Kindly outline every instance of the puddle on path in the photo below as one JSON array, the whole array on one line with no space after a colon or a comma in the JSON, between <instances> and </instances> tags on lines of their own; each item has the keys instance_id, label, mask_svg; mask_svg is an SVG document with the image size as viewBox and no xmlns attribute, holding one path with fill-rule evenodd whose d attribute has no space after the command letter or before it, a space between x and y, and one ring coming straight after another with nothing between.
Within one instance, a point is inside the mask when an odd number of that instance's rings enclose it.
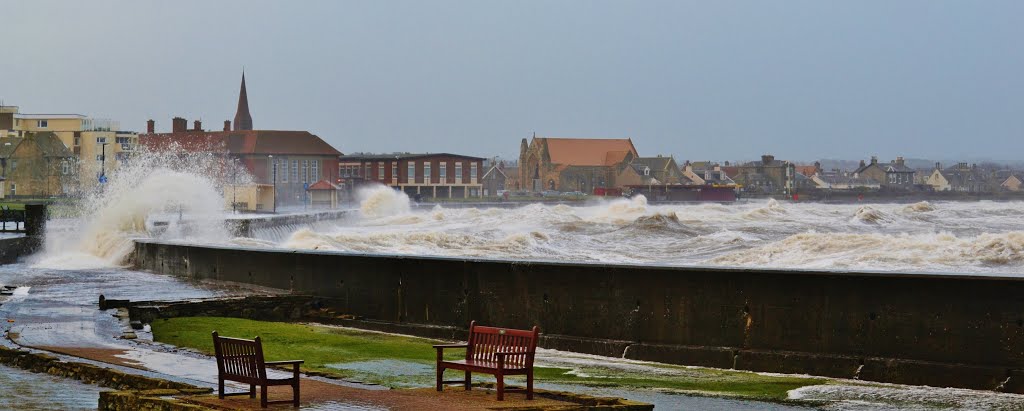
<instances>
[{"instance_id":1,"label":"puddle on path","mask_svg":"<svg viewBox=\"0 0 1024 411\"><path fill-rule=\"evenodd\" d=\"M303 405L302 410L311 410L336 411L340 410L353 411L387 411L390 409L367 403L348 401L343 402L337 401L328 401L307 405Z\"/></svg>"},{"instance_id":2,"label":"puddle on path","mask_svg":"<svg viewBox=\"0 0 1024 411\"><path fill-rule=\"evenodd\" d=\"M0 366L0 408L31 411L68 410L93 410L97 409L99 392L106 389L46 374L33 373L16 368Z\"/></svg>"},{"instance_id":3,"label":"puddle on path","mask_svg":"<svg viewBox=\"0 0 1024 411\"><path fill-rule=\"evenodd\" d=\"M435 371L433 365L397 360L386 359L384 360L377 360L331 364L327 364L326 367L343 371L352 376L352 379L402 388L433 386Z\"/></svg>"}]
</instances>

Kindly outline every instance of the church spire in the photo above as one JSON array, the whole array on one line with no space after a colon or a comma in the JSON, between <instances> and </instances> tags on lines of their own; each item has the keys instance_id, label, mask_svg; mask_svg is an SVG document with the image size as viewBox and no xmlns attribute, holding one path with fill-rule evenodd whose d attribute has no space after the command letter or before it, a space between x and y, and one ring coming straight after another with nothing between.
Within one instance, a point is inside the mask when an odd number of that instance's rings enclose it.
<instances>
[{"instance_id":1,"label":"church spire","mask_svg":"<svg viewBox=\"0 0 1024 411\"><path fill-rule=\"evenodd\" d=\"M238 105L233 125L235 131L244 130L251 130L253 129L251 116L249 111L246 88L244 72L243 70Z\"/></svg>"}]
</instances>

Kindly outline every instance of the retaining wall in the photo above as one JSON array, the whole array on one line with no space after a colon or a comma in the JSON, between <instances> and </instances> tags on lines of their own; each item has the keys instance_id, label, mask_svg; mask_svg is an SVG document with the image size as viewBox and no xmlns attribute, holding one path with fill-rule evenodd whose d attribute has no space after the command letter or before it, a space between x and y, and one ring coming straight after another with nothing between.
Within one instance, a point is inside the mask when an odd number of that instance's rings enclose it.
<instances>
[{"instance_id":1,"label":"retaining wall","mask_svg":"<svg viewBox=\"0 0 1024 411\"><path fill-rule=\"evenodd\" d=\"M284 251L138 242L134 258L135 267L195 279L214 279L256 284L329 297L336 311L369 320L411 324L465 327L471 321L519 328L540 325L547 347L662 362L761 371L800 373L889 382L999 390L1024 394L1024 278L911 274L828 272L582 264Z\"/></svg>"},{"instance_id":2,"label":"retaining wall","mask_svg":"<svg viewBox=\"0 0 1024 411\"><path fill-rule=\"evenodd\" d=\"M20 258L28 255L34 252L42 246L42 237L38 236L18 236L16 237L0 238L0 264L10 264L15 262Z\"/></svg>"}]
</instances>

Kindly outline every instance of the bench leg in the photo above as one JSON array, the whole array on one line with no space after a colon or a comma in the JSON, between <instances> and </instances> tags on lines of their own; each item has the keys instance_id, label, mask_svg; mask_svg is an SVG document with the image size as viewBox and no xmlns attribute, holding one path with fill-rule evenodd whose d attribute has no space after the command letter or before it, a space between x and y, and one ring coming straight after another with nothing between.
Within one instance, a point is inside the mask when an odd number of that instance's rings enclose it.
<instances>
[{"instance_id":1,"label":"bench leg","mask_svg":"<svg viewBox=\"0 0 1024 411\"><path fill-rule=\"evenodd\" d=\"M293 386L293 407L298 408L300 405L300 383L298 379L297 378Z\"/></svg>"},{"instance_id":2,"label":"bench leg","mask_svg":"<svg viewBox=\"0 0 1024 411\"><path fill-rule=\"evenodd\" d=\"M225 383L224 379L219 377L218 380L218 398L222 400L226 397L224 395L225 387Z\"/></svg>"},{"instance_id":3,"label":"bench leg","mask_svg":"<svg viewBox=\"0 0 1024 411\"><path fill-rule=\"evenodd\" d=\"M472 380L471 373L470 371L465 371L465 376L464 387L466 391L470 391L471 389L472 382L470 381Z\"/></svg>"},{"instance_id":4,"label":"bench leg","mask_svg":"<svg viewBox=\"0 0 1024 411\"><path fill-rule=\"evenodd\" d=\"M268 404L268 386L266 385L262 385L261 388L261 408L267 408Z\"/></svg>"},{"instance_id":5,"label":"bench leg","mask_svg":"<svg viewBox=\"0 0 1024 411\"><path fill-rule=\"evenodd\" d=\"M255 384L250 384L249 393L249 398L256 398L256 388Z\"/></svg>"},{"instance_id":6,"label":"bench leg","mask_svg":"<svg viewBox=\"0 0 1024 411\"><path fill-rule=\"evenodd\" d=\"M502 374L499 373L495 375L497 386L497 401L504 401L504 383Z\"/></svg>"},{"instance_id":7,"label":"bench leg","mask_svg":"<svg viewBox=\"0 0 1024 411\"><path fill-rule=\"evenodd\" d=\"M443 374L445 369L439 365L437 366L436 377L436 390L440 392L441 391L443 390Z\"/></svg>"},{"instance_id":8,"label":"bench leg","mask_svg":"<svg viewBox=\"0 0 1024 411\"><path fill-rule=\"evenodd\" d=\"M533 398L533 373L531 369L527 374L527 390L526 392L527 400L532 400Z\"/></svg>"}]
</instances>

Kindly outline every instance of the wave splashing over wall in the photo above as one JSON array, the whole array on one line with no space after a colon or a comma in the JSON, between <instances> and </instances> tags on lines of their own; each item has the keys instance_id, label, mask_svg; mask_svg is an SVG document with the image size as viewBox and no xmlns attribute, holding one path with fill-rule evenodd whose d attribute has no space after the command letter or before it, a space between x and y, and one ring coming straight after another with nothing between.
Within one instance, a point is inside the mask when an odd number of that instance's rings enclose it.
<instances>
[{"instance_id":1,"label":"wave splashing over wall","mask_svg":"<svg viewBox=\"0 0 1024 411\"><path fill-rule=\"evenodd\" d=\"M230 238L224 226L225 208L223 190L230 183L241 185L248 184L252 178L237 162L209 153L194 153L172 147L166 151L154 152L141 149L108 173L106 183L93 185L75 193L77 204L73 219L53 223L47 233L44 251L35 262L36 266L59 269L84 269L122 266L133 249L133 239L145 238L202 243L225 243Z\"/></svg>"},{"instance_id":2,"label":"wave splashing over wall","mask_svg":"<svg viewBox=\"0 0 1024 411\"><path fill-rule=\"evenodd\" d=\"M407 194L382 185L375 185L364 187L357 190L356 196L360 203L360 211L364 217L375 218L404 214L408 214L411 209L410 200Z\"/></svg>"}]
</instances>

